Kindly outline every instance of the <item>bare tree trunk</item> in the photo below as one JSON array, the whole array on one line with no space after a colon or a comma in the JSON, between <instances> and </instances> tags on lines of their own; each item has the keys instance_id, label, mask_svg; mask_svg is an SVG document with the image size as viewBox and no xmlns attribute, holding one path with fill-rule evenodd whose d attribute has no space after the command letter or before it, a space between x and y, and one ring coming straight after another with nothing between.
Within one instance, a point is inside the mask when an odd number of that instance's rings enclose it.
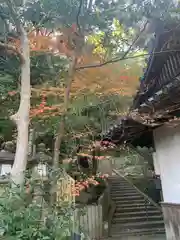
<instances>
[{"instance_id":1,"label":"bare tree trunk","mask_svg":"<svg viewBox=\"0 0 180 240\"><path fill-rule=\"evenodd\" d=\"M27 164L28 148L28 132L29 122L30 100L31 95L30 76L30 55L29 42L26 31L21 27L21 40L22 56L24 60L21 66L21 96L19 109L17 113L10 118L15 121L17 125L18 134L17 139L15 158L11 173L11 177L13 182L16 184L22 184L24 181L24 172L26 169Z\"/></svg>"}]
</instances>

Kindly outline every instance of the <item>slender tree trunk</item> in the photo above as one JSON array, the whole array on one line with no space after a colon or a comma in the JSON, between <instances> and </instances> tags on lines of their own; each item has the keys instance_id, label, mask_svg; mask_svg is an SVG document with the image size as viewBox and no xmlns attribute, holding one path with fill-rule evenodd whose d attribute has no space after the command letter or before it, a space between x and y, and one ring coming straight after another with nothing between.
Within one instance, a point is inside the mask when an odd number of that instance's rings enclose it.
<instances>
[{"instance_id":1,"label":"slender tree trunk","mask_svg":"<svg viewBox=\"0 0 180 240\"><path fill-rule=\"evenodd\" d=\"M65 126L66 117L68 110L70 95L71 87L75 71L76 64L77 62L77 58L75 57L74 56L70 64L68 74L66 87L64 97L64 111L62 115L62 117L56 136L54 145L53 164L53 170L55 171L55 175L59 167L60 163L59 164L60 147L64 136ZM51 201L50 199L52 206L55 201L55 196L57 181L56 182L57 176L54 176L51 187Z\"/></svg>"},{"instance_id":2,"label":"slender tree trunk","mask_svg":"<svg viewBox=\"0 0 180 240\"><path fill-rule=\"evenodd\" d=\"M11 173L11 177L13 182L16 184L23 184L24 180L24 172L26 169L27 164L28 148L28 132L29 122L30 100L31 95L30 76L30 55L29 42L26 31L23 29L21 29L21 40L22 56L24 60L21 67L21 96L19 109L17 113L11 117L16 123L18 132L16 148L15 158Z\"/></svg>"},{"instance_id":3,"label":"slender tree trunk","mask_svg":"<svg viewBox=\"0 0 180 240\"><path fill-rule=\"evenodd\" d=\"M32 157L33 153L33 149L34 139L34 132L35 134L34 129L31 128L29 131L29 135L28 150L28 156Z\"/></svg>"},{"instance_id":4,"label":"slender tree trunk","mask_svg":"<svg viewBox=\"0 0 180 240\"><path fill-rule=\"evenodd\" d=\"M58 169L59 165L59 160L60 148L64 134L65 126L65 121L68 110L69 102L71 87L75 71L75 70L77 59L75 56L70 64L70 65L68 73L67 85L66 86L64 98L64 111L62 117L62 119L59 125L59 128L57 132L55 140L54 149L53 165L54 169Z\"/></svg>"}]
</instances>

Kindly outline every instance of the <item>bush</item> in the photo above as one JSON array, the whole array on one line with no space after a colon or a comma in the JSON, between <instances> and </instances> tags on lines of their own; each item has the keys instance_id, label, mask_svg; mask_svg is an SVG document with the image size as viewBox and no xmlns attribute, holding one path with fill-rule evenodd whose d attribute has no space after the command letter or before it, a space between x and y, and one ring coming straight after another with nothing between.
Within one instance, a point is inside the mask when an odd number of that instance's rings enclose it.
<instances>
[{"instance_id":1,"label":"bush","mask_svg":"<svg viewBox=\"0 0 180 240\"><path fill-rule=\"evenodd\" d=\"M0 199L0 233L1 239L8 240L54 240L56 239L61 240L65 240L70 239L70 234L73 221L71 217L73 213L73 208L67 206L62 208L58 212L57 207L51 208L46 205L42 197L42 202L31 201L31 194L27 194L25 186L24 189L7 187L6 190Z\"/></svg>"}]
</instances>

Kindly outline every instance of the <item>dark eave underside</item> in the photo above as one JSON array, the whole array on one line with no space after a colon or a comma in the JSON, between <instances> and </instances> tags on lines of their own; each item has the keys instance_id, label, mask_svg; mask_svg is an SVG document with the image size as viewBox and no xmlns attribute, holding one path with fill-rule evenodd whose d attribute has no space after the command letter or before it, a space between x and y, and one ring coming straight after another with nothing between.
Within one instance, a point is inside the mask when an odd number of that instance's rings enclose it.
<instances>
[{"instance_id":1,"label":"dark eave underside","mask_svg":"<svg viewBox=\"0 0 180 240\"><path fill-rule=\"evenodd\" d=\"M180 34L179 30L175 32L170 31L160 35L156 42L155 51L168 51L168 52L152 56L151 57L149 63L139 90L134 100L134 102L128 117L123 119L115 125L109 129L104 139L111 141L116 144L122 144L125 142L137 143L136 144L144 142L144 146L151 144L152 146L152 133L154 129L161 126L166 123L171 124L173 120L180 117L180 43L179 38ZM141 141L146 138L151 139L147 141Z\"/></svg>"},{"instance_id":2,"label":"dark eave underside","mask_svg":"<svg viewBox=\"0 0 180 240\"><path fill-rule=\"evenodd\" d=\"M103 139L110 141L116 144L122 144L126 142L130 142L134 145L144 146L148 146L153 145L152 137L152 133L154 129L161 126L165 123L170 122L174 119L180 117L180 78L176 78L174 81L174 84L169 84L159 91L152 97L148 99L145 103L142 104L138 110L131 111L128 117L120 120L117 124L112 126L106 134Z\"/></svg>"},{"instance_id":3,"label":"dark eave underside","mask_svg":"<svg viewBox=\"0 0 180 240\"><path fill-rule=\"evenodd\" d=\"M143 124L150 126L157 126L172 119L180 116L179 111L180 113L180 76L178 76L170 83L165 86L151 97L147 99L148 100L141 104L137 110L131 111L130 115L133 119L142 123Z\"/></svg>"}]
</instances>

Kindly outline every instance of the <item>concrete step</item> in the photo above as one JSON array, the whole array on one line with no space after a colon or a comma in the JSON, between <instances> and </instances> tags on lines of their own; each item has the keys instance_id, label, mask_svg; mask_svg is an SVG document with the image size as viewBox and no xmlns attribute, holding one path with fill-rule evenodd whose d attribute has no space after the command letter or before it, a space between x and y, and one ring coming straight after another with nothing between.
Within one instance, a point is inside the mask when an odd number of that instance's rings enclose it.
<instances>
[{"instance_id":1,"label":"concrete step","mask_svg":"<svg viewBox=\"0 0 180 240\"><path fill-rule=\"evenodd\" d=\"M126 223L139 222L143 222L148 221L146 222L153 221L163 221L163 219L162 215L149 216L148 214L147 216L145 215L143 216L139 216L131 217L127 216L125 217L119 216L115 216L112 221L112 223Z\"/></svg>"},{"instance_id":2,"label":"concrete step","mask_svg":"<svg viewBox=\"0 0 180 240\"><path fill-rule=\"evenodd\" d=\"M122 231L126 231L137 230L139 231L141 229L148 229L150 230L154 228L158 228L162 229L164 228L164 224L163 220L159 220L161 221L151 221L137 222L125 223L117 224L117 223L112 225L112 232L115 233L117 232L118 233Z\"/></svg>"},{"instance_id":3,"label":"concrete step","mask_svg":"<svg viewBox=\"0 0 180 240\"><path fill-rule=\"evenodd\" d=\"M147 213L149 217L150 216L160 216L158 215L162 216L162 213L160 211L156 210L149 210L148 208L148 212L143 210L137 209L137 211L135 211L131 212L133 211L128 212L130 211L124 212L116 212L114 213L114 217L121 217L123 218L128 216L129 217L134 217L145 216Z\"/></svg>"}]
</instances>

